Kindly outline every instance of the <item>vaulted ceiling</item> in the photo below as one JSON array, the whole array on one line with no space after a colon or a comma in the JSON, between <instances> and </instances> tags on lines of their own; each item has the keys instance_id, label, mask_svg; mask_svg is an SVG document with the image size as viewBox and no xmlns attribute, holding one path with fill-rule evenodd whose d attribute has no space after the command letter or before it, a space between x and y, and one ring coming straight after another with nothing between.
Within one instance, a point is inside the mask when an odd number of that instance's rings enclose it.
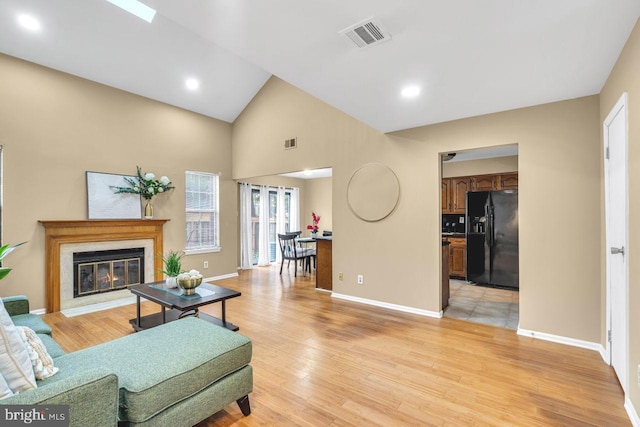
<instances>
[{"instance_id":1,"label":"vaulted ceiling","mask_svg":"<svg viewBox=\"0 0 640 427\"><path fill-rule=\"evenodd\" d=\"M464 0L446 1L424 0L329 0L317 1L279 0L142 0L158 12L150 24L103 0L0 0L0 52L232 123L272 74L381 131L386 132L599 93L640 14L640 0ZM338 31L374 16L390 36L390 40L360 49ZM18 14L28 14L40 20L41 29L31 33L17 25ZM404 98L400 91L410 84L421 90L414 98ZM191 76L201 83L197 90L187 90L183 81Z\"/></svg>"}]
</instances>

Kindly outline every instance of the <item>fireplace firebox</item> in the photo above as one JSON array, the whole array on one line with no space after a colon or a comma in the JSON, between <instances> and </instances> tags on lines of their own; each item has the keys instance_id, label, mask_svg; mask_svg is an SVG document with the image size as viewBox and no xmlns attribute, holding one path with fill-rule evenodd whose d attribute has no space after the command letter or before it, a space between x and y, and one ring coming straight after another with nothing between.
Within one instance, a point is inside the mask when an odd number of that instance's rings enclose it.
<instances>
[{"instance_id":1,"label":"fireplace firebox","mask_svg":"<svg viewBox=\"0 0 640 427\"><path fill-rule=\"evenodd\" d=\"M139 284L144 282L144 255L145 251L143 247L137 248L110 250L73 253L74 279L74 298L100 293L123 289L131 285Z\"/></svg>"}]
</instances>

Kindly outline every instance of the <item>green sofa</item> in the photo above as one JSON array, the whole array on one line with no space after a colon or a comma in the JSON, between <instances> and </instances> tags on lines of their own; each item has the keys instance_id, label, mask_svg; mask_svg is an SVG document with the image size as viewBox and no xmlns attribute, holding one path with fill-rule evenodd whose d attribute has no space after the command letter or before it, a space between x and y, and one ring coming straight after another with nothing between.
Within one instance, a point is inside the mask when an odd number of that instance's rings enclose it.
<instances>
[{"instance_id":1,"label":"green sofa","mask_svg":"<svg viewBox=\"0 0 640 427\"><path fill-rule=\"evenodd\" d=\"M0 400L0 404L70 404L70 426L95 426L192 426L236 401L244 415L250 415L248 394L252 391L251 342L248 338L192 316L75 352L65 353L51 336L51 329L39 316L29 313L29 303L25 296L2 298L6 308L15 324L32 328L42 340L59 370L57 374L38 382L38 388Z\"/></svg>"}]
</instances>

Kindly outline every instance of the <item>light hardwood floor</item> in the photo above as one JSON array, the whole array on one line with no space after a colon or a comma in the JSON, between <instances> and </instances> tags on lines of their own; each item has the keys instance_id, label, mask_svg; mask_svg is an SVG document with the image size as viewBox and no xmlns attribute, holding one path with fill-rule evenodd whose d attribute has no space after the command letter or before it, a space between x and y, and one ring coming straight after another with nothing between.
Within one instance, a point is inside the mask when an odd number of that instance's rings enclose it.
<instances>
[{"instance_id":1,"label":"light hardwood floor","mask_svg":"<svg viewBox=\"0 0 640 427\"><path fill-rule=\"evenodd\" d=\"M435 319L335 299L328 293L315 291L314 275L294 279L293 273L280 276L276 267L266 267L240 273L240 277L215 282L242 292L243 296L227 301L227 315L253 343L254 392L250 394L252 414L244 418L235 402L197 426L503 426L631 426L623 407L623 394L612 370L596 352L519 336L512 330L447 318ZM43 316L52 327L54 336L67 352L133 333L127 319L135 316L135 305L69 318L57 312ZM203 308L205 312L219 316L220 304ZM157 312L157 305L146 301L142 312ZM149 363L165 363L161 356Z\"/></svg>"}]
</instances>

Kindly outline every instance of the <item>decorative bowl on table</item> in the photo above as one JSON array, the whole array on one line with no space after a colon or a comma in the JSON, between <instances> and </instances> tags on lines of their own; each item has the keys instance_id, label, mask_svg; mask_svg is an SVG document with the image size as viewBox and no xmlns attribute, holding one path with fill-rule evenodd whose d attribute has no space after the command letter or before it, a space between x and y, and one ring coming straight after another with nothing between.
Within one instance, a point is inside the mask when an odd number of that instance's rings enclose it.
<instances>
[{"instance_id":1,"label":"decorative bowl on table","mask_svg":"<svg viewBox=\"0 0 640 427\"><path fill-rule=\"evenodd\" d=\"M195 293L195 289L202 283L203 277L197 270L192 270L187 273L182 273L177 276L177 281L178 285L183 291L183 295L191 295Z\"/></svg>"}]
</instances>

